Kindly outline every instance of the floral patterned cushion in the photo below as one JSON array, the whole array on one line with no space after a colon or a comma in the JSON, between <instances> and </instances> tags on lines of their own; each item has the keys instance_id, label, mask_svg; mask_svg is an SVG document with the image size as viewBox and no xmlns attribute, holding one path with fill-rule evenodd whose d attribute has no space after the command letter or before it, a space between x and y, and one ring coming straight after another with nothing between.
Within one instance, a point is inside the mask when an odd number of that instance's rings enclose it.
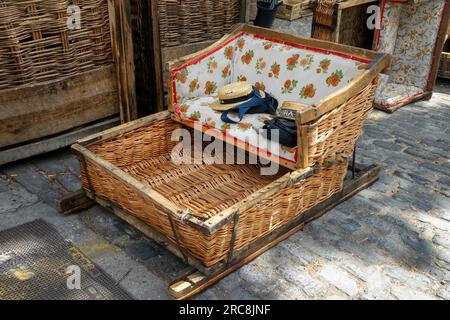
<instances>
[{"instance_id":1,"label":"floral patterned cushion","mask_svg":"<svg viewBox=\"0 0 450 320\"><path fill-rule=\"evenodd\" d=\"M399 104L405 104L410 102L416 97L422 94L423 90L417 87L394 83L388 81L388 77L383 74L380 78L375 99L375 103L388 107L394 107Z\"/></svg>"},{"instance_id":2,"label":"floral patterned cushion","mask_svg":"<svg viewBox=\"0 0 450 320\"><path fill-rule=\"evenodd\" d=\"M271 39L265 39L256 35L242 34L227 43L218 50L210 53L199 59L177 69L174 73L177 100L184 98L215 95L220 87L226 84L237 81L248 81L269 92L282 103L286 101L295 101L311 105L340 88L364 71L369 61L363 61L350 57L346 57L336 54L284 43Z\"/></svg>"},{"instance_id":3,"label":"floral patterned cushion","mask_svg":"<svg viewBox=\"0 0 450 320\"><path fill-rule=\"evenodd\" d=\"M422 94L426 89L433 62L435 43L437 39L444 10L445 1L424 0L411 4L392 2L388 0L384 4L381 30L377 51L393 54L393 60L391 70L385 92L380 86L377 91L376 102L381 105L388 105L405 104L405 99ZM396 97L399 98L396 104Z\"/></svg>"},{"instance_id":4,"label":"floral patterned cushion","mask_svg":"<svg viewBox=\"0 0 450 320\"><path fill-rule=\"evenodd\" d=\"M218 89L227 84L238 81L248 81L260 88L272 94L279 101L280 105L287 101L293 101L311 105L342 87L364 71L370 61L344 56L342 54L309 48L294 44L284 43L275 39L267 39L259 36L242 33L227 42L217 49L172 71L174 94L173 100L176 114L184 120L195 121L218 130L224 134L242 141L246 141L251 145L260 149L265 149L264 143L268 143L256 131L264 125L264 120L271 117L269 114L246 115L240 124L224 124L220 119L220 114L210 108L211 103L217 95ZM296 148L291 149L278 145L272 145L271 153L291 162L296 162L297 157Z\"/></svg>"},{"instance_id":5,"label":"floral patterned cushion","mask_svg":"<svg viewBox=\"0 0 450 320\"><path fill-rule=\"evenodd\" d=\"M329 54L296 47L290 45L266 40L262 38L247 35L238 40L238 49L234 57L232 79L234 81L245 80L255 84L262 89L266 90L273 96L278 99L281 104L286 101L295 101L311 105L340 88L362 72L366 68L367 64L357 61Z\"/></svg>"}]
</instances>

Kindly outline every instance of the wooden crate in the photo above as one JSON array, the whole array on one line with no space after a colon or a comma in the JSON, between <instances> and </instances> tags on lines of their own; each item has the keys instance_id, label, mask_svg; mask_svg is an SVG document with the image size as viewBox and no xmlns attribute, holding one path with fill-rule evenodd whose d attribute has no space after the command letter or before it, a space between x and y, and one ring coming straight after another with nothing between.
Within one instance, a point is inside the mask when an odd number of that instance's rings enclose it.
<instances>
[{"instance_id":1,"label":"wooden crate","mask_svg":"<svg viewBox=\"0 0 450 320\"><path fill-rule=\"evenodd\" d=\"M314 14L311 35L314 38L362 48L371 49L373 48L374 37L375 31L367 28L367 20L370 16L367 12L367 8L372 5L378 5L379 0L318 0L314 2L313 9Z\"/></svg>"},{"instance_id":2,"label":"wooden crate","mask_svg":"<svg viewBox=\"0 0 450 320\"><path fill-rule=\"evenodd\" d=\"M122 35L127 34L128 16L125 7L128 1L88 0L79 0L82 29L69 28L66 23L68 17L66 0L54 0L50 6L45 0L36 0L31 2L8 2L0 8L0 13L9 14L9 19L0 20L0 165L10 162L57 149L71 144L81 137L120 123L119 114L124 122L132 119L134 88L134 63L128 59L132 54L133 49Z\"/></svg>"},{"instance_id":3,"label":"wooden crate","mask_svg":"<svg viewBox=\"0 0 450 320\"><path fill-rule=\"evenodd\" d=\"M291 21L298 19L302 17L309 16L313 14L312 7L312 0L285 0L278 10L277 14L277 18Z\"/></svg>"}]
</instances>

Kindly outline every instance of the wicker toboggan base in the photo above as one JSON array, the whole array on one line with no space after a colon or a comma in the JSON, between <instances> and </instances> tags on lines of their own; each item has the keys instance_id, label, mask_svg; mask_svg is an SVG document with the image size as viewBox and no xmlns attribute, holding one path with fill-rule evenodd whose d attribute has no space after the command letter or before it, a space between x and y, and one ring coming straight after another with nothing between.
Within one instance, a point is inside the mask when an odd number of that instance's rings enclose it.
<instances>
[{"instance_id":1,"label":"wicker toboggan base","mask_svg":"<svg viewBox=\"0 0 450 320\"><path fill-rule=\"evenodd\" d=\"M343 190L310 209L289 222L289 223L264 237L247 247L229 263L220 265L210 269L206 269L199 265L194 265L194 269L188 272L169 285L169 292L174 299L187 299L201 292L229 274L251 261L280 242L286 239L291 235L303 229L304 224L318 218L334 207L375 182L379 178L380 167L376 165L365 167L357 165L352 168L354 171L354 177L349 176L345 179ZM182 254L176 246L172 245L165 240L163 236L159 235L150 227L135 217L130 213L118 208L103 200L95 198L99 204L106 207L114 214L141 232L148 237L153 239L167 249L179 257L184 258ZM59 204L61 212L66 213L73 213L93 205L93 202L89 200L83 192L79 191L60 199ZM188 263L192 263L191 259Z\"/></svg>"},{"instance_id":2,"label":"wicker toboggan base","mask_svg":"<svg viewBox=\"0 0 450 320\"><path fill-rule=\"evenodd\" d=\"M257 205L239 212L239 222L236 227L235 239L232 239L235 224L229 223L213 234L203 233L189 225L177 220L172 220L164 210L156 203L131 186L126 184L89 159L81 161L83 185L88 192L129 212L186 250L188 254L201 261L206 267L210 267L228 258L232 241L235 252L284 225L305 211L341 190L347 167L347 160L336 161L331 164L324 164L320 171L299 182L280 189L269 197L262 197ZM275 182L290 170L283 168L275 175L266 176L260 175L260 165L209 165L205 164L175 165L170 158L173 148L177 143L170 139L172 132L181 126L170 118L88 147L90 151L140 182L147 188L159 192L170 202L178 206L189 210L189 214L203 221L213 217L255 192Z\"/></svg>"}]
</instances>

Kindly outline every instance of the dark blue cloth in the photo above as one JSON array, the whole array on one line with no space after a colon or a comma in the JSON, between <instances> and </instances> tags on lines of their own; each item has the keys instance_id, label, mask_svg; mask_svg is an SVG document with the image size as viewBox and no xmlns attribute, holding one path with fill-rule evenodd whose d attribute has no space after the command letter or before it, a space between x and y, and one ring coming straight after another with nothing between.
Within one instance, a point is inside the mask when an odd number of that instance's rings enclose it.
<instances>
[{"instance_id":1,"label":"dark blue cloth","mask_svg":"<svg viewBox=\"0 0 450 320\"><path fill-rule=\"evenodd\" d=\"M254 94L252 98L248 101L234 107L222 113L221 120L226 123L235 124L241 121L245 114L266 113L274 114L278 107L278 101L273 97L270 94L266 93L265 97L261 97L259 88L253 87ZM233 111L238 111L239 121L237 122L229 118L228 114Z\"/></svg>"}]
</instances>

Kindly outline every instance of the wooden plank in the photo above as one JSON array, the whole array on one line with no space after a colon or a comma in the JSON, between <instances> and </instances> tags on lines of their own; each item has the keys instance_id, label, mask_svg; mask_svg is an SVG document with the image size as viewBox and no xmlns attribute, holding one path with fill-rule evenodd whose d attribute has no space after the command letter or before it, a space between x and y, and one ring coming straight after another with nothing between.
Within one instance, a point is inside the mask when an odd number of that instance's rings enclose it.
<instances>
[{"instance_id":1,"label":"wooden plank","mask_svg":"<svg viewBox=\"0 0 450 320\"><path fill-rule=\"evenodd\" d=\"M162 61L158 18L157 1L130 0L132 12L133 44L134 59L135 65L136 93L138 116L141 117L164 110L163 66Z\"/></svg>"},{"instance_id":2,"label":"wooden plank","mask_svg":"<svg viewBox=\"0 0 450 320\"><path fill-rule=\"evenodd\" d=\"M122 134L138 129L142 127L147 126L155 122L167 119L171 116L169 112L163 110L163 112L152 115L135 120L109 129L104 131L98 132L94 134L85 137L77 141L80 145L87 146L93 143L106 140L112 138L119 136Z\"/></svg>"},{"instance_id":3,"label":"wooden plank","mask_svg":"<svg viewBox=\"0 0 450 320\"><path fill-rule=\"evenodd\" d=\"M57 200L57 205L58 209L62 214L66 215L70 214L75 213L93 206L96 203L89 198L88 198L83 189L75 192L68 194Z\"/></svg>"},{"instance_id":4,"label":"wooden plank","mask_svg":"<svg viewBox=\"0 0 450 320\"><path fill-rule=\"evenodd\" d=\"M307 127L298 125L301 123L297 118L297 130L298 150L299 154L298 159L298 165L303 168L307 167L309 163L309 154L308 145L309 147L308 138L308 132Z\"/></svg>"},{"instance_id":5,"label":"wooden plank","mask_svg":"<svg viewBox=\"0 0 450 320\"><path fill-rule=\"evenodd\" d=\"M115 126L120 123L120 117L113 117L115 118L108 119L89 125L73 129L67 132L58 135L45 138L22 145L14 147L9 147L0 149L0 165L12 162L52 151L68 146L74 143L82 137L93 134L95 132L101 131Z\"/></svg>"},{"instance_id":6,"label":"wooden plank","mask_svg":"<svg viewBox=\"0 0 450 320\"><path fill-rule=\"evenodd\" d=\"M247 23L250 21L250 0L241 0L240 17L240 22Z\"/></svg>"},{"instance_id":7,"label":"wooden plank","mask_svg":"<svg viewBox=\"0 0 450 320\"><path fill-rule=\"evenodd\" d=\"M279 40L301 44L306 46L313 47L326 50L340 52L352 56L361 58L371 60L377 56L377 52L370 50L359 48L357 48L337 43L329 43L331 42L316 39L280 32L270 29L263 28L251 25L244 25L235 32L245 32L254 33L271 38L275 38Z\"/></svg>"},{"instance_id":8,"label":"wooden plank","mask_svg":"<svg viewBox=\"0 0 450 320\"><path fill-rule=\"evenodd\" d=\"M181 278L181 279L170 285L169 286L169 293L173 298L177 300L181 299L188 294L198 286L207 281L207 276L195 270Z\"/></svg>"},{"instance_id":9,"label":"wooden plank","mask_svg":"<svg viewBox=\"0 0 450 320\"><path fill-rule=\"evenodd\" d=\"M184 44L179 46L162 48L162 52L163 60L165 64L170 61L175 60L202 50L215 43L215 41L205 41L201 42Z\"/></svg>"},{"instance_id":10,"label":"wooden plank","mask_svg":"<svg viewBox=\"0 0 450 320\"><path fill-rule=\"evenodd\" d=\"M116 80L113 66L109 66L71 77L62 80L44 83L37 85L5 90L0 95L0 148L15 145L24 142L57 134L113 115L119 113Z\"/></svg>"},{"instance_id":11,"label":"wooden plank","mask_svg":"<svg viewBox=\"0 0 450 320\"><path fill-rule=\"evenodd\" d=\"M135 79L135 74L134 55L132 37L130 0L108 0L110 20L110 24L114 62L115 60L120 106L120 111L121 119L123 123L137 119L137 105Z\"/></svg>"},{"instance_id":12,"label":"wooden plank","mask_svg":"<svg viewBox=\"0 0 450 320\"><path fill-rule=\"evenodd\" d=\"M156 97L155 97L157 109L158 113L164 110L164 83L163 72L164 66L161 48L160 38L159 19L157 1L150 1L149 10L150 10L149 15L151 18L152 40L153 50L153 67L155 74L154 84Z\"/></svg>"}]
</instances>

